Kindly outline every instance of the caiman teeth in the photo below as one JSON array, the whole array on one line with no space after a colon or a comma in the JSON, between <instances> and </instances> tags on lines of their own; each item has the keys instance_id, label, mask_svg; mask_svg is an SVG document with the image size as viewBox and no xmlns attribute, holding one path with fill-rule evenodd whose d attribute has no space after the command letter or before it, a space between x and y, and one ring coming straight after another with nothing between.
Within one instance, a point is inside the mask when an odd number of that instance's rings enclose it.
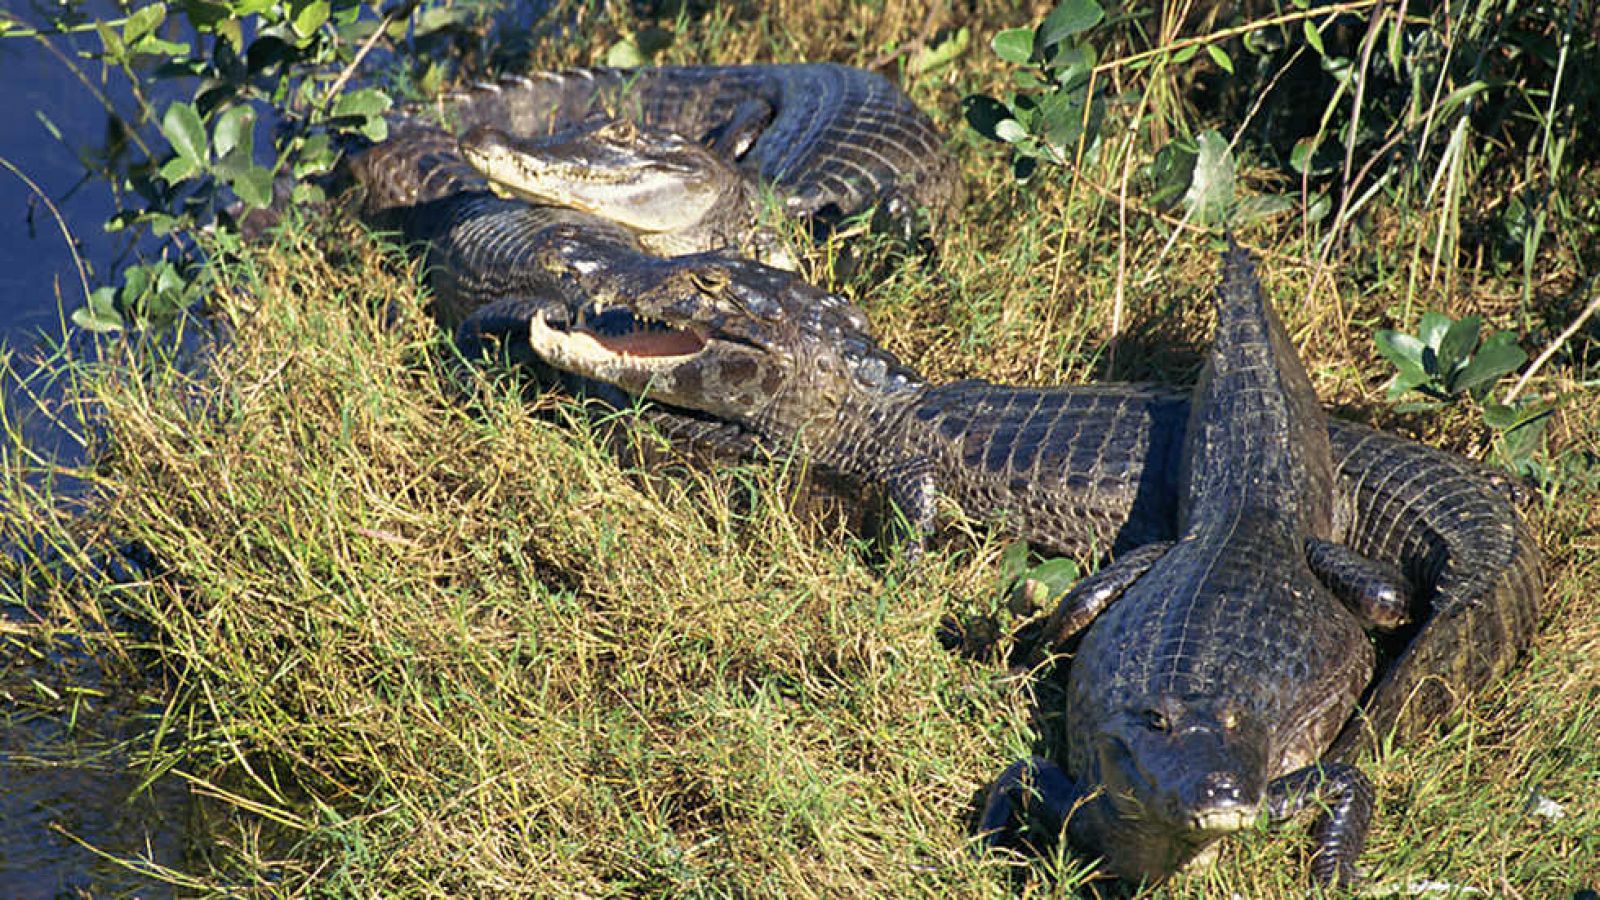
<instances>
[{"instance_id":1,"label":"caiman teeth","mask_svg":"<svg viewBox=\"0 0 1600 900\"><path fill-rule=\"evenodd\" d=\"M529 339L531 348L549 363L565 370L615 383L655 372L667 371L692 359L705 349L706 340L694 331L670 329L663 331L633 328L620 334L610 335L598 333L585 326L585 311L580 309L577 323L567 330L551 327L542 309L534 317L530 326Z\"/></svg>"}]
</instances>

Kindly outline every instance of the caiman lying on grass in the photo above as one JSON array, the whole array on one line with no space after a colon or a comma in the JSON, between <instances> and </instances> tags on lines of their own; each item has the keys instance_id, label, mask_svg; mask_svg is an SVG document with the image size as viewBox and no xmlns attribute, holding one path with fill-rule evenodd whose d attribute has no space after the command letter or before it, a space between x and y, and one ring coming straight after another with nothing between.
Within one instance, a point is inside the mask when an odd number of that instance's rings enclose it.
<instances>
[{"instance_id":1,"label":"caiman lying on grass","mask_svg":"<svg viewBox=\"0 0 1600 900\"><path fill-rule=\"evenodd\" d=\"M587 307L548 306L536 316L529 339L533 351L554 366L665 404L719 417L777 447L796 446L816 463L885 490L920 534L932 526L938 497L971 515L993 519L1042 548L1080 556L1130 550L1177 537L1189 399L1171 389L1125 385L1022 389L973 381L931 386L872 342L846 307L819 302L824 293L789 275L751 262L708 255L639 263L577 239L550 242L540 251L545 263ZM1324 785L1335 802L1313 870L1324 879L1347 878L1368 801L1363 782L1338 765L1382 735L1418 731L1510 666L1531 639L1542 589L1537 551L1513 509L1485 472L1466 460L1355 424L1323 422L1335 476L1330 496L1287 511L1292 522L1328 522L1295 534L1320 552L1344 544L1318 571L1343 576L1354 554L1398 567L1417 586L1411 609L1388 612L1391 620L1412 614L1420 623L1402 632L1378 679L1368 686L1371 649L1343 608L1306 597L1282 619L1307 632L1275 643L1260 635L1237 634L1230 655L1209 644L1195 654L1177 646L1190 636L1224 640L1225 616L1214 617L1211 635L1154 624L1173 640L1143 632L1121 636L1215 666L1172 679L1150 707L1185 741L1193 733L1181 716L1206 715L1249 734L1257 759L1254 775L1208 778L1226 768L1179 754L1193 769L1148 769L1148 796L1209 789L1214 807L1188 818L1202 832L1241 825L1262 799L1273 813L1287 813ZM1089 836L1115 869L1134 876L1166 873L1196 849L1186 838L1149 840L1101 810ZM1281 699L1263 708L1187 707L1187 685L1210 690L1229 677ZM1261 579L1291 594L1314 591L1296 548L1250 559ZM1211 515L1208 494L1233 492L1196 479L1186 521ZM1075 795L1062 777L1041 774L1047 808ZM1068 767L1088 780L1120 787L1105 770L1088 775L1087 751L1078 750ZM1215 428L1227 405L1212 399L1193 424ZM1308 414L1299 420L1300 441L1315 428ZM1365 687L1361 715L1350 716L1351 703ZM1320 769L1312 764L1338 729ZM1124 856L1112 847L1123 840L1137 845Z\"/></svg>"},{"instance_id":2,"label":"caiman lying on grass","mask_svg":"<svg viewBox=\"0 0 1600 900\"><path fill-rule=\"evenodd\" d=\"M1030 812L1053 837L1065 822L1074 844L1102 857L1108 870L1130 880L1163 880L1222 835L1248 826L1265 811L1273 821L1289 818L1315 796L1327 810L1319 821L1312 874L1323 883L1351 883L1372 813L1372 787L1352 765L1320 762L1371 677L1375 656L1360 621L1336 599L1330 586L1397 582L1332 543L1334 479L1326 421L1303 367L1243 252L1235 246L1225 259L1214 344L1190 404L1180 476L1177 540L1142 547L1080 582L1067 595L1056 618L1089 624L1068 675L1066 767L1039 758L1014 765L991 791L981 828L991 840L1001 840L1019 811ZM1306 548L1312 542L1325 547L1315 558L1356 576L1319 579ZM1403 603L1381 617L1396 624L1407 614ZM1372 594L1348 598L1357 611L1373 603ZM1409 592L1391 589L1380 595L1394 600Z\"/></svg>"},{"instance_id":3,"label":"caiman lying on grass","mask_svg":"<svg viewBox=\"0 0 1600 900\"><path fill-rule=\"evenodd\" d=\"M876 206L890 219L911 226L920 211L940 220L958 208L964 196L958 169L928 117L888 80L864 69L813 63L739 66L675 66L634 70L582 69L539 75L473 94L453 106L465 156L499 187L523 198L588 211L631 228L648 250L669 255L737 246L770 255L776 239L758 229L763 191L771 191L787 216L826 227Z\"/></svg>"},{"instance_id":4,"label":"caiman lying on grass","mask_svg":"<svg viewBox=\"0 0 1600 900\"><path fill-rule=\"evenodd\" d=\"M668 67L640 70L586 69L540 74L476 88L447 98L444 114L478 149L541 137L509 158L521 164L531 152L553 155L588 153L593 164L585 173L569 168L542 189L566 205L501 198L464 157L451 131L410 118L397 122L392 138L356 157L350 168L364 191L364 215L379 226L398 229L408 242L426 246L437 315L471 353L489 340L522 340L532 311L558 287L530 261L546 227L559 223L575 224L592 240L641 252L640 240L661 250L688 247L659 229L697 231L697 240L718 244L727 240L758 251L769 245L763 235L728 233L753 215L754 177L777 193L790 214L827 223L877 207L908 217L922 207L939 218L961 204L962 188L956 166L928 119L892 84L874 73L834 64L724 67ZM593 196L563 192L562 187L613 185L620 179L634 186L620 207L604 189ZM626 209L642 197L673 202L642 204L650 220ZM507 178L497 163L480 154L480 163ZM570 205L592 206L604 215L590 215ZM705 218L680 216L692 208Z\"/></svg>"}]
</instances>

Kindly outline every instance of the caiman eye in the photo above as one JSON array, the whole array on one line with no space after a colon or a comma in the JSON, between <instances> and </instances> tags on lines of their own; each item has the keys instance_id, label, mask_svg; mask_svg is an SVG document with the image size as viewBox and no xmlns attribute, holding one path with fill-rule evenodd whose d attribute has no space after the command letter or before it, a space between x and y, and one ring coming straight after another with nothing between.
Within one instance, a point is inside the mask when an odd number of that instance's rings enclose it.
<instances>
[{"instance_id":1,"label":"caiman eye","mask_svg":"<svg viewBox=\"0 0 1600 900\"><path fill-rule=\"evenodd\" d=\"M1153 731L1164 733L1168 731L1170 727L1169 721L1166 715L1159 710L1151 708L1145 711L1143 715L1146 726Z\"/></svg>"},{"instance_id":2,"label":"caiman eye","mask_svg":"<svg viewBox=\"0 0 1600 900\"><path fill-rule=\"evenodd\" d=\"M1231 731L1237 728L1238 722L1238 714L1232 710L1227 710L1222 715L1220 719L1220 723L1224 730Z\"/></svg>"}]
</instances>

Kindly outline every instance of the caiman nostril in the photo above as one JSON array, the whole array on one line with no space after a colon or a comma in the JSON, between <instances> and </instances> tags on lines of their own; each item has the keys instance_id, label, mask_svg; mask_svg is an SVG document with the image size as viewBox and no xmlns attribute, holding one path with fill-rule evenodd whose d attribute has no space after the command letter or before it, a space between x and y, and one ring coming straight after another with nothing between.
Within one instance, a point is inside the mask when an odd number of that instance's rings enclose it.
<instances>
[{"instance_id":1,"label":"caiman nostril","mask_svg":"<svg viewBox=\"0 0 1600 900\"><path fill-rule=\"evenodd\" d=\"M1213 807L1239 805L1244 803L1243 791L1237 778L1231 772L1219 771L1208 774L1202 784L1201 799L1206 806Z\"/></svg>"}]
</instances>

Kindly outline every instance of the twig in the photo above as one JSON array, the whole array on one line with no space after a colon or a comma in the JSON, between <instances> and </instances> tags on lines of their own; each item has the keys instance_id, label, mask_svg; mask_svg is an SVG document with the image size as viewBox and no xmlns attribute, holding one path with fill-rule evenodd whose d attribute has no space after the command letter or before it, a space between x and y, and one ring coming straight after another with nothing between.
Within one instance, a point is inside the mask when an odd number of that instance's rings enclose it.
<instances>
[{"instance_id":1,"label":"twig","mask_svg":"<svg viewBox=\"0 0 1600 900\"><path fill-rule=\"evenodd\" d=\"M1508 405L1523 391L1533 377L1563 345L1573 337L1577 332L1600 308L1600 293L1596 293L1582 311L1540 354L1528 367L1505 397L1503 402Z\"/></svg>"},{"instance_id":2,"label":"twig","mask_svg":"<svg viewBox=\"0 0 1600 900\"><path fill-rule=\"evenodd\" d=\"M7 158L0 156L0 165L14 174L41 200L56 222L64 238L75 265L83 292L85 303L89 303L90 292L86 267L77 249L75 240L57 207L41 187Z\"/></svg>"},{"instance_id":3,"label":"twig","mask_svg":"<svg viewBox=\"0 0 1600 900\"><path fill-rule=\"evenodd\" d=\"M340 73L331 86L323 101L324 111L338 97L357 69L374 48L376 44L386 33L388 26L401 14L409 16L418 4L414 0L409 0L386 13L371 34L362 44L350 62Z\"/></svg>"}]
</instances>

